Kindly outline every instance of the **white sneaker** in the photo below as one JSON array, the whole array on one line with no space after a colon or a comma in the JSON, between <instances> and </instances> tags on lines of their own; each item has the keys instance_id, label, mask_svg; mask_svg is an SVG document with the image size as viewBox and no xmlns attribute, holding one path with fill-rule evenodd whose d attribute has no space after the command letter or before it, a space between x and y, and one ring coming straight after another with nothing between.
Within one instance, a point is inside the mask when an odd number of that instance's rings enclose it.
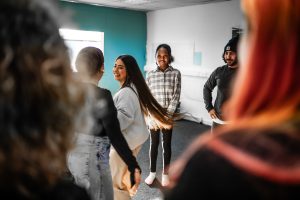
<instances>
[{"instance_id":1,"label":"white sneaker","mask_svg":"<svg viewBox=\"0 0 300 200\"><path fill-rule=\"evenodd\" d=\"M169 184L169 176L166 174L162 174L162 183L161 183L163 187L170 185Z\"/></svg>"},{"instance_id":2,"label":"white sneaker","mask_svg":"<svg viewBox=\"0 0 300 200\"><path fill-rule=\"evenodd\" d=\"M151 185L155 179L156 177L156 172L150 172L150 173L146 179L145 178L145 183L149 185Z\"/></svg>"}]
</instances>

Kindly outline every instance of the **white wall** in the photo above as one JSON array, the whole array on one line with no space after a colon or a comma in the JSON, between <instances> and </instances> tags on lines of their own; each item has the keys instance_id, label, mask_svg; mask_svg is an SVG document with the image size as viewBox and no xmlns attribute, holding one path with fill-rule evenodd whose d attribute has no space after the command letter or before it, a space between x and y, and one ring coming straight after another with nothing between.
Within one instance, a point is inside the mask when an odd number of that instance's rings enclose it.
<instances>
[{"instance_id":1,"label":"white wall","mask_svg":"<svg viewBox=\"0 0 300 200\"><path fill-rule=\"evenodd\" d=\"M204 108L202 93L203 85L211 71L217 67L223 65L224 63L221 57L225 45L231 37L232 27L241 27L243 20L243 16L240 7L240 0L233 0L224 2L178 8L155 11L147 13L147 50L145 71L155 67L155 51L158 44L163 43L167 43L171 46L175 61L172 65L181 71L182 75L182 83L183 87L181 96L182 108L186 114L186 119L210 124L210 120L206 110ZM193 60L196 54L201 54L201 59Z\"/></svg>"}]
</instances>

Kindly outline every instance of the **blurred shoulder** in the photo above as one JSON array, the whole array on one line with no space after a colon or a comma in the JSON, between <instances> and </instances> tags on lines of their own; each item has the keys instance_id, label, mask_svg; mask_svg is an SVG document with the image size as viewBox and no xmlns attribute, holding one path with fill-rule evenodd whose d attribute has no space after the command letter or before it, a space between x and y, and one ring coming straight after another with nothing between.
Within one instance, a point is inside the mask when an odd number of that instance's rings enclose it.
<instances>
[{"instance_id":1,"label":"blurred shoulder","mask_svg":"<svg viewBox=\"0 0 300 200\"><path fill-rule=\"evenodd\" d=\"M145 75L150 76L157 74L158 70L159 72L158 68L156 68L151 70Z\"/></svg>"},{"instance_id":2,"label":"blurred shoulder","mask_svg":"<svg viewBox=\"0 0 300 200\"><path fill-rule=\"evenodd\" d=\"M59 200L63 199L68 200L90 200L90 198L86 190L85 189L78 186L71 182L65 181L63 181L61 182L55 186L51 192L50 196L52 196L51 200L52 199L59 199Z\"/></svg>"},{"instance_id":3,"label":"blurred shoulder","mask_svg":"<svg viewBox=\"0 0 300 200\"><path fill-rule=\"evenodd\" d=\"M175 68L170 66L172 71L174 72L172 73L176 73L180 74L181 73L179 69Z\"/></svg>"},{"instance_id":4,"label":"blurred shoulder","mask_svg":"<svg viewBox=\"0 0 300 200\"><path fill-rule=\"evenodd\" d=\"M1 185L0 188L1 196L4 197L0 199L2 199L27 200L35 199L40 200L63 200L61 199L68 200L90 200L90 198L86 190L74 184L73 182L69 181L60 181L60 182L51 187L45 187L41 185L31 184L27 184L27 188L28 187L33 190L28 193L25 194L14 187L11 187L7 185L3 187Z\"/></svg>"},{"instance_id":5,"label":"blurred shoulder","mask_svg":"<svg viewBox=\"0 0 300 200\"><path fill-rule=\"evenodd\" d=\"M227 65L225 65L217 67L214 71L216 72L220 72L226 70L228 68Z\"/></svg>"},{"instance_id":6,"label":"blurred shoulder","mask_svg":"<svg viewBox=\"0 0 300 200\"><path fill-rule=\"evenodd\" d=\"M109 90L104 88L98 87L98 89L99 93L105 96L112 96L110 91Z\"/></svg>"},{"instance_id":7,"label":"blurred shoulder","mask_svg":"<svg viewBox=\"0 0 300 200\"><path fill-rule=\"evenodd\" d=\"M136 94L132 88L128 87L124 87L122 88L114 95L114 99L117 98L122 98L126 99L131 98L136 96Z\"/></svg>"}]
</instances>

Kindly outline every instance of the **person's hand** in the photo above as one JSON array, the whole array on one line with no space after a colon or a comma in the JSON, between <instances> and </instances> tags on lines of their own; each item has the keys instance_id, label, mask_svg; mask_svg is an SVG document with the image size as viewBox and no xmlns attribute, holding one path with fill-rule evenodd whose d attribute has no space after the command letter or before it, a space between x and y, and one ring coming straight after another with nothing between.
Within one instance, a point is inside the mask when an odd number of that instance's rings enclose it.
<instances>
[{"instance_id":1,"label":"person's hand","mask_svg":"<svg viewBox=\"0 0 300 200\"><path fill-rule=\"evenodd\" d=\"M217 119L218 117L217 118L217 114L215 110L216 109L211 109L209 112L209 114L212 120L213 119Z\"/></svg>"},{"instance_id":2,"label":"person's hand","mask_svg":"<svg viewBox=\"0 0 300 200\"><path fill-rule=\"evenodd\" d=\"M131 197L135 195L137 192L137 190L140 184L141 180L141 170L137 168L136 168L134 172L134 185L132 185L131 189L129 191Z\"/></svg>"}]
</instances>

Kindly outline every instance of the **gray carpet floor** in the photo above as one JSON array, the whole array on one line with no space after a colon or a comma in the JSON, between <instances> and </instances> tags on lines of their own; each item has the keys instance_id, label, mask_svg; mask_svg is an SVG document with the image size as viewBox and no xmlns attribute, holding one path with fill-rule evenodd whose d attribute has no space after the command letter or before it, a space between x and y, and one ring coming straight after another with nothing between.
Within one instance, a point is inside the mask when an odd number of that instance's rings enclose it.
<instances>
[{"instance_id":1,"label":"gray carpet floor","mask_svg":"<svg viewBox=\"0 0 300 200\"><path fill-rule=\"evenodd\" d=\"M159 151L157 163L157 178L151 186L148 186L144 181L147 176L148 176L149 172L149 153L148 155L149 147L149 138L143 146L140 153L139 153L137 158L141 168L142 168L142 181L139 188L137 193L133 200L162 200L162 194L161 178L162 170L162 155L161 144L159 147ZM173 131L172 142L172 157L171 162L175 160L186 148L195 138L205 131L209 130L211 126L209 126L194 122L185 120L176 121Z\"/></svg>"}]
</instances>

